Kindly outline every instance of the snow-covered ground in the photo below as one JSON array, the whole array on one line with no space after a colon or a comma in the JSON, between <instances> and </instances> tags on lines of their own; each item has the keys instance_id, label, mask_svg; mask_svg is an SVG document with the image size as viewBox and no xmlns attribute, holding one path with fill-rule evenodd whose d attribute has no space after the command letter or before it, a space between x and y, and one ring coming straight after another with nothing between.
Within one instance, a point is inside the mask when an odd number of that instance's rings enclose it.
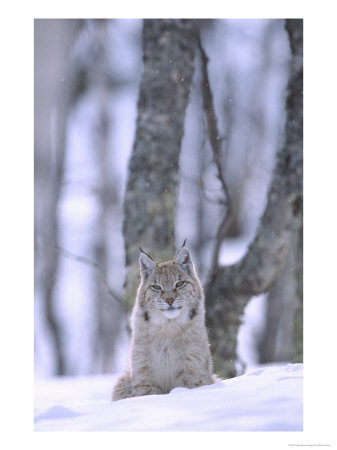
<instances>
[{"instance_id":1,"label":"snow-covered ground","mask_svg":"<svg viewBox=\"0 0 337 450\"><path fill-rule=\"evenodd\" d=\"M196 389L176 388L166 395L146 396L127 399L116 402L110 402L110 392L116 377L106 375L102 376L67 378L57 378L35 382L35 431L299 431L303 431L302 397L303 364L288 364L286 365L257 368L241 376Z\"/></svg>"}]
</instances>

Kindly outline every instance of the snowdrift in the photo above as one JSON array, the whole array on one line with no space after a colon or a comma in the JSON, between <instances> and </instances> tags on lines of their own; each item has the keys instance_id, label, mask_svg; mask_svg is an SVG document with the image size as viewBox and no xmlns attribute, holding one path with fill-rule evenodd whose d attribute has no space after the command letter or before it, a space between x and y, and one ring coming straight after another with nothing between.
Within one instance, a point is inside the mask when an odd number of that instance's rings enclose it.
<instances>
[{"instance_id":1,"label":"snowdrift","mask_svg":"<svg viewBox=\"0 0 337 450\"><path fill-rule=\"evenodd\" d=\"M288 364L288 365L259 368L237 377L194 389L176 388L166 395L145 396L110 402L109 397L115 378L111 376L99 376L53 379L35 382L35 431L42 431L299 431L303 430L302 396L303 368L302 364Z\"/></svg>"}]
</instances>

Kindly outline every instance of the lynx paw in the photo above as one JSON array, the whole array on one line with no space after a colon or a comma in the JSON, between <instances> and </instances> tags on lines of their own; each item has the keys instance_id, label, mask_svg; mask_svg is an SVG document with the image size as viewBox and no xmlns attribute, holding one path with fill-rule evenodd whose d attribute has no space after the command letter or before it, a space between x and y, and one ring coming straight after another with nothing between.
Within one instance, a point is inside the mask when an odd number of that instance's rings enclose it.
<instances>
[{"instance_id":1,"label":"lynx paw","mask_svg":"<svg viewBox=\"0 0 337 450\"><path fill-rule=\"evenodd\" d=\"M164 393L156 386L149 384L136 384L138 385L133 385L133 396L155 395L159 395Z\"/></svg>"}]
</instances>

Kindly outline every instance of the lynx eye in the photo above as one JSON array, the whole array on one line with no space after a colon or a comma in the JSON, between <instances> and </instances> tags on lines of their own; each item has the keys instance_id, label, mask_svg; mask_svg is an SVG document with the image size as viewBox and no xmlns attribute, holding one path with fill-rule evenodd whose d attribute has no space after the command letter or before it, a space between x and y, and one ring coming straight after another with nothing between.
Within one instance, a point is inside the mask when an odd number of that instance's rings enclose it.
<instances>
[{"instance_id":1,"label":"lynx eye","mask_svg":"<svg viewBox=\"0 0 337 450\"><path fill-rule=\"evenodd\" d=\"M161 286L156 284L154 284L150 286L150 288L156 291L161 291Z\"/></svg>"},{"instance_id":2,"label":"lynx eye","mask_svg":"<svg viewBox=\"0 0 337 450\"><path fill-rule=\"evenodd\" d=\"M175 286L176 288L180 288L184 286L186 283L185 281L178 281Z\"/></svg>"}]
</instances>

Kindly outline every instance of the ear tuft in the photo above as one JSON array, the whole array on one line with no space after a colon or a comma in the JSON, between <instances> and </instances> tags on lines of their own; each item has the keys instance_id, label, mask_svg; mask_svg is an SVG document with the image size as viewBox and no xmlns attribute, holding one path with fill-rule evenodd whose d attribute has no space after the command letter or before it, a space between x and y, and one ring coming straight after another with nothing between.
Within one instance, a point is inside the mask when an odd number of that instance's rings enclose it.
<instances>
[{"instance_id":1,"label":"ear tuft","mask_svg":"<svg viewBox=\"0 0 337 450\"><path fill-rule=\"evenodd\" d=\"M177 257L182 248L185 247L187 239L186 237L182 245L178 251L176 255L176 257Z\"/></svg>"},{"instance_id":2,"label":"ear tuft","mask_svg":"<svg viewBox=\"0 0 337 450\"><path fill-rule=\"evenodd\" d=\"M147 254L141 249L140 248L141 252L139 259L140 272L142 280L145 281L149 276L156 265L156 262Z\"/></svg>"},{"instance_id":3,"label":"ear tuft","mask_svg":"<svg viewBox=\"0 0 337 450\"><path fill-rule=\"evenodd\" d=\"M189 250L186 247L182 246L182 247L179 251L175 259L175 263L180 266L182 270L191 275L193 271L193 264Z\"/></svg>"}]
</instances>

